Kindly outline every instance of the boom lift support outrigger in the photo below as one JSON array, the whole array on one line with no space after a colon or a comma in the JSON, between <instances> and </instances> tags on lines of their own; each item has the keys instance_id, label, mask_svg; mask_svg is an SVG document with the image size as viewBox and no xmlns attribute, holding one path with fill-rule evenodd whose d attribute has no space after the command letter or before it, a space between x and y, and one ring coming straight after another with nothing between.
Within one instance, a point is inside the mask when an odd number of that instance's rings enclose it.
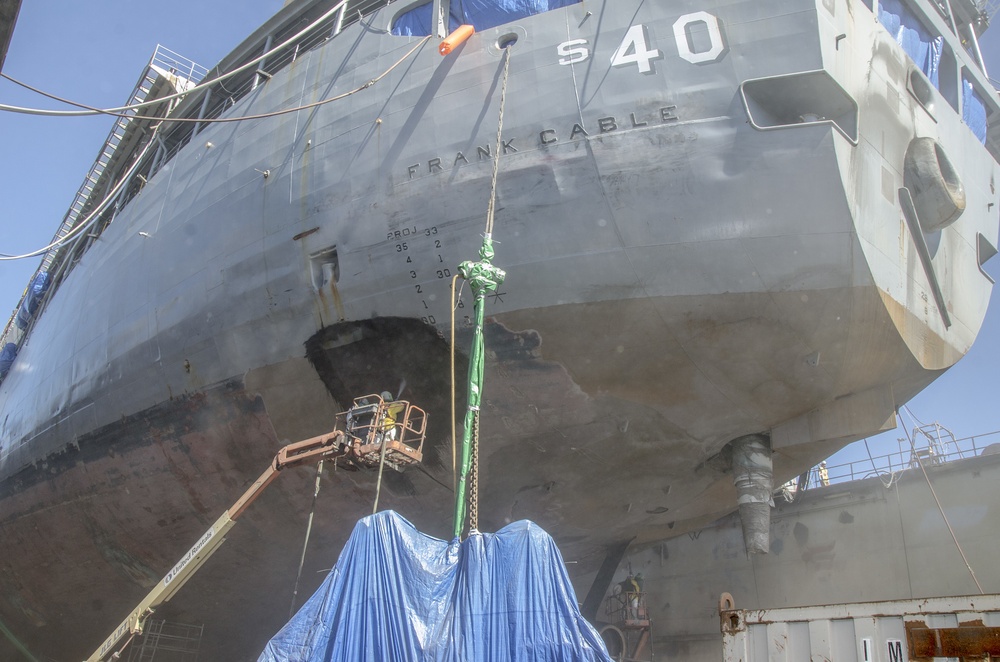
<instances>
[{"instance_id":1,"label":"boom lift support outrigger","mask_svg":"<svg viewBox=\"0 0 1000 662\"><path fill-rule=\"evenodd\" d=\"M107 659L117 659L121 651L113 650L126 635L141 634L145 621L157 607L171 599L225 541L225 535L253 502L278 476L282 470L322 461L343 459L352 464L372 468L384 463L398 470L422 460L422 447L426 432L426 412L406 401L384 401L378 394L355 398L351 410L337 414L337 424L331 433L289 444L279 450L271 464L234 504L208 529L85 662L102 662Z\"/></svg>"}]
</instances>

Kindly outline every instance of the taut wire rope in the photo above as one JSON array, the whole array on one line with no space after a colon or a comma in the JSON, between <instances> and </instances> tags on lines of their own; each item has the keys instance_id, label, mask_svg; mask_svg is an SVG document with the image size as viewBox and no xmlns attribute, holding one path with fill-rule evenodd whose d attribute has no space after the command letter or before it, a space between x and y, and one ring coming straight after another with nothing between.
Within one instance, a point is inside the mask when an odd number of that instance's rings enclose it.
<instances>
[{"instance_id":1,"label":"taut wire rope","mask_svg":"<svg viewBox=\"0 0 1000 662\"><path fill-rule=\"evenodd\" d=\"M11 255L0 253L0 261L23 259L40 255L54 248L64 245L90 227L96 221L107 206L117 196L121 189L137 170L148 152L156 141L154 139L161 124L157 124L153 128L150 138L146 145L136 158L133 164L117 184L90 214L86 218L63 237L39 249L20 255Z\"/></svg>"},{"instance_id":2,"label":"taut wire rope","mask_svg":"<svg viewBox=\"0 0 1000 662\"><path fill-rule=\"evenodd\" d=\"M308 109L342 99L368 88L377 83L408 58L431 37L426 37L377 77L354 89L333 97L293 108L285 109L263 114L235 117L198 120L194 118L163 118L154 128L154 133L163 123L184 122L220 123L246 121L267 118ZM119 183L101 202L83 223L79 224L64 237L42 248L20 255L11 255L0 253L0 260L10 260L23 259L38 256L53 248L62 246L85 229L106 207L109 202L114 199L124 182L128 180L141 163L153 143L152 138L143 151L136 160L133 167ZM101 111L105 114L133 119L138 117Z\"/></svg>"},{"instance_id":3,"label":"taut wire rope","mask_svg":"<svg viewBox=\"0 0 1000 662\"><path fill-rule=\"evenodd\" d=\"M85 116L99 114L113 114L120 111L137 110L169 100L180 98L199 91L236 75L258 64L275 53L287 47L305 35L341 9L347 0L343 0L301 30L270 50L229 72L220 75L208 81L203 81L190 89L150 101L107 109L100 109L63 99L36 89L1 72L0 76L30 90L70 105L74 105L86 109L79 111L52 111L19 107L0 104L0 110L30 114L73 116Z\"/></svg>"},{"instance_id":4,"label":"taut wire rope","mask_svg":"<svg viewBox=\"0 0 1000 662\"><path fill-rule=\"evenodd\" d=\"M479 448L479 420L484 372L484 311L486 294L496 292L505 279L505 272L491 263L494 253L492 236L493 232L498 167L502 146L502 131L511 53L509 44L504 50L504 63L496 146L495 150L485 231L478 261L463 261L458 268L458 272L469 284L474 296L475 318L469 367L467 405L463 428L462 458L456 493L454 536L459 538L464 527L466 512L466 488L469 487L468 506L470 532L478 533L478 487L480 480L478 468Z\"/></svg>"},{"instance_id":5,"label":"taut wire rope","mask_svg":"<svg viewBox=\"0 0 1000 662\"><path fill-rule=\"evenodd\" d=\"M965 565L980 593L985 594L962 548L931 482L920 456L916 452L915 445L908 429L904 427L904 431L910 444L913 456L916 460L921 470L935 502L955 545L959 552Z\"/></svg>"},{"instance_id":6,"label":"taut wire rope","mask_svg":"<svg viewBox=\"0 0 1000 662\"><path fill-rule=\"evenodd\" d=\"M164 117L163 121L169 123L199 123L203 124L236 122L263 119L309 109L343 99L366 89L377 83L407 59L425 43L429 40L430 36L422 38L418 43L387 69L374 78L351 90L329 98L303 105L259 114L236 117L218 118L178 118ZM116 110L103 110L56 97L28 87L32 90L68 104L80 106L92 110L88 115L99 114L128 119L143 118L140 116L122 113ZM40 111L27 114L42 115L65 116L64 111ZM0 104L0 111L20 112L4 104ZM160 103L178 95L171 95L157 99L154 103ZM183 94L191 94L190 90Z\"/></svg>"}]
</instances>

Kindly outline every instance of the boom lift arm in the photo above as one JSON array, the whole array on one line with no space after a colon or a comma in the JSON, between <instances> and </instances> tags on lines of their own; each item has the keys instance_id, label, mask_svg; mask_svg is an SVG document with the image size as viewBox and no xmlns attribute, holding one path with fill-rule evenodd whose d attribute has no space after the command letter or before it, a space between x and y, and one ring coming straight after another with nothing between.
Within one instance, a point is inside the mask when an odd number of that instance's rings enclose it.
<instances>
[{"instance_id":1,"label":"boom lift arm","mask_svg":"<svg viewBox=\"0 0 1000 662\"><path fill-rule=\"evenodd\" d=\"M396 469L422 460L422 445L425 437L426 415L424 411L406 401L397 401L387 405L378 394L355 399L352 410L337 415L338 420L347 417L346 430L340 430L340 420L333 432L290 444L280 449L269 466L231 507L221 515L85 662L102 662L107 659L118 659L121 651L112 651L127 634L141 634L145 620L160 605L170 600L225 541L225 535L234 525L236 521L284 469L345 457L352 463L370 467L382 461ZM363 423L351 422L349 414L358 411L365 413Z\"/></svg>"}]
</instances>

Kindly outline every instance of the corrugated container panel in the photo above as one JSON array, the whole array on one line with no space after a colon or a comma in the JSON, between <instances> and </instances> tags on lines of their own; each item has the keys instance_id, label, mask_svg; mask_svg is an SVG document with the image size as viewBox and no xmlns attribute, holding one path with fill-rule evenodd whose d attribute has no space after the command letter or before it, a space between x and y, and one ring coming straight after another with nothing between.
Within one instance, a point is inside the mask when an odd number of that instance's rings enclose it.
<instances>
[{"instance_id":1,"label":"corrugated container panel","mask_svg":"<svg viewBox=\"0 0 1000 662\"><path fill-rule=\"evenodd\" d=\"M961 657L987 659L987 655L1000 656L1000 595L986 595L760 610L721 609L720 617L724 639L724 661L731 662L916 662L927 660L957 660ZM719 605L732 606L731 597L724 595Z\"/></svg>"}]
</instances>

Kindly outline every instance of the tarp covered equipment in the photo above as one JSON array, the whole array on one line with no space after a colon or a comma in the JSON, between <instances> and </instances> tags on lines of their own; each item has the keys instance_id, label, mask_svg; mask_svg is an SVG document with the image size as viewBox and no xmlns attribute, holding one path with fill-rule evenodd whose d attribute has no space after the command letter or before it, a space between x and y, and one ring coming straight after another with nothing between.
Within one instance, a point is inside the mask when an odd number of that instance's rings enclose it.
<instances>
[{"instance_id":1,"label":"tarp covered equipment","mask_svg":"<svg viewBox=\"0 0 1000 662\"><path fill-rule=\"evenodd\" d=\"M17 314L16 321L17 326L21 329L26 329L31 319L36 313L46 292L49 288L50 282L49 274L46 272L39 272L33 278L26 292Z\"/></svg>"},{"instance_id":2,"label":"tarp covered equipment","mask_svg":"<svg viewBox=\"0 0 1000 662\"><path fill-rule=\"evenodd\" d=\"M6 343L0 351L0 378L4 377L10 370L16 358L18 351L17 345L13 343Z\"/></svg>"},{"instance_id":3,"label":"tarp covered equipment","mask_svg":"<svg viewBox=\"0 0 1000 662\"><path fill-rule=\"evenodd\" d=\"M473 25L476 31L482 31L535 15L581 2L581 0L464 0L460 3L450 2L449 33L462 24ZM432 2L428 2L403 13L394 20L392 34L402 36L420 36L432 34Z\"/></svg>"},{"instance_id":4,"label":"tarp covered equipment","mask_svg":"<svg viewBox=\"0 0 1000 662\"><path fill-rule=\"evenodd\" d=\"M448 543L421 533L395 512L386 511L362 519L356 526L333 571L300 610L269 643L257 662L354 662L358 660L413 662L611 662L599 635L581 615L561 556L552 538L531 521L514 522L495 534L474 534L462 542Z\"/></svg>"}]
</instances>

